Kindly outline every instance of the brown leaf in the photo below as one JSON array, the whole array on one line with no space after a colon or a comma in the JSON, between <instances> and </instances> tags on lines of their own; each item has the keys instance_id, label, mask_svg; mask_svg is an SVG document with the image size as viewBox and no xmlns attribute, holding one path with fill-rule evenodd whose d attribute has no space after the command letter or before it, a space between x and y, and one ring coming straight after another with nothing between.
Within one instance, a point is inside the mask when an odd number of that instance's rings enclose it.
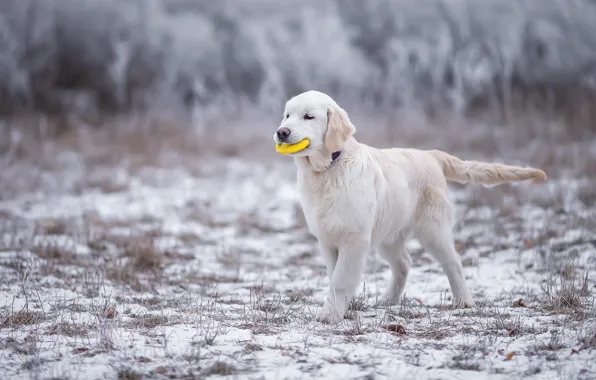
<instances>
[{"instance_id":1,"label":"brown leaf","mask_svg":"<svg viewBox=\"0 0 596 380\"><path fill-rule=\"evenodd\" d=\"M61 235L65 233L67 227L65 222L60 220L57 220L50 219L42 221L42 227L45 234L52 235Z\"/></svg>"},{"instance_id":2,"label":"brown leaf","mask_svg":"<svg viewBox=\"0 0 596 380\"><path fill-rule=\"evenodd\" d=\"M152 361L151 359L143 356L137 358L137 361L141 363L147 363Z\"/></svg>"},{"instance_id":3,"label":"brown leaf","mask_svg":"<svg viewBox=\"0 0 596 380\"><path fill-rule=\"evenodd\" d=\"M521 298L513 302L513 307L526 307L525 301Z\"/></svg>"},{"instance_id":4,"label":"brown leaf","mask_svg":"<svg viewBox=\"0 0 596 380\"><path fill-rule=\"evenodd\" d=\"M114 318L118 313L114 307L113 306L109 306L104 309L104 317L110 319Z\"/></svg>"},{"instance_id":5,"label":"brown leaf","mask_svg":"<svg viewBox=\"0 0 596 380\"><path fill-rule=\"evenodd\" d=\"M456 251L461 254L462 253L465 251L465 247L466 248L464 243L458 240L454 243Z\"/></svg>"},{"instance_id":6,"label":"brown leaf","mask_svg":"<svg viewBox=\"0 0 596 380\"><path fill-rule=\"evenodd\" d=\"M74 354L80 354L88 351L89 349L90 348L83 347L79 347L72 350L73 355Z\"/></svg>"},{"instance_id":7,"label":"brown leaf","mask_svg":"<svg viewBox=\"0 0 596 380\"><path fill-rule=\"evenodd\" d=\"M384 327L386 328L386 329L397 334L398 335L406 335L406 331L404 327L402 325L398 324L390 324Z\"/></svg>"},{"instance_id":8,"label":"brown leaf","mask_svg":"<svg viewBox=\"0 0 596 380\"><path fill-rule=\"evenodd\" d=\"M505 360L508 361L512 359L512 358L515 354L515 352L513 351L511 352L509 352L506 356Z\"/></svg>"},{"instance_id":9,"label":"brown leaf","mask_svg":"<svg viewBox=\"0 0 596 380\"><path fill-rule=\"evenodd\" d=\"M572 355L575 354L579 354L579 351L575 349L571 349L571 353Z\"/></svg>"},{"instance_id":10,"label":"brown leaf","mask_svg":"<svg viewBox=\"0 0 596 380\"><path fill-rule=\"evenodd\" d=\"M523 247L526 249L529 249L534 247L535 243L527 239L525 239L523 243Z\"/></svg>"},{"instance_id":11,"label":"brown leaf","mask_svg":"<svg viewBox=\"0 0 596 380\"><path fill-rule=\"evenodd\" d=\"M419 298L415 298L415 299L421 306L423 303L423 301Z\"/></svg>"}]
</instances>

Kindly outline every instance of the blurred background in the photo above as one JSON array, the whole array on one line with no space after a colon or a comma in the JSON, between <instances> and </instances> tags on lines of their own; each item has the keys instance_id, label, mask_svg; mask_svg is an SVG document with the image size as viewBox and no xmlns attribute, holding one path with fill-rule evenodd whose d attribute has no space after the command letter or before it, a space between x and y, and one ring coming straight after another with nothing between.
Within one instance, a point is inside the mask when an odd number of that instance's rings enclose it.
<instances>
[{"instance_id":1,"label":"blurred background","mask_svg":"<svg viewBox=\"0 0 596 380\"><path fill-rule=\"evenodd\" d=\"M303 91L315 89L329 93L350 113L358 129L357 139L380 146L408 146L449 150L473 158L510 159L544 168L552 174L570 171L575 175L592 166L592 138L596 128L596 2L589 0L442 0L414 1L307 0L298 2L255 0L0 0L0 117L3 122L0 152L14 154L25 140L44 140L77 130L111 130L108 140L122 142L133 135L133 144L153 149L184 134L178 143L194 153L210 151L227 156L242 155L248 149L253 157L274 154L270 137L277 125L286 99ZM151 135L147 142L138 136Z\"/></svg>"}]
</instances>

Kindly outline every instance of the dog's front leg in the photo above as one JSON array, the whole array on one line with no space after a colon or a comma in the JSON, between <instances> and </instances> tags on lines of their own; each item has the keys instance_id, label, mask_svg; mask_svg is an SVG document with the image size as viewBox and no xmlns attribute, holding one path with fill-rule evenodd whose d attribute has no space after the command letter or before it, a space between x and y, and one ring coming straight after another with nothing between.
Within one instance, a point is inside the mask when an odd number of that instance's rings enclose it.
<instances>
[{"instance_id":1,"label":"dog's front leg","mask_svg":"<svg viewBox=\"0 0 596 380\"><path fill-rule=\"evenodd\" d=\"M320 250L323 257L326 265L327 273L329 280L331 281L334 270L338 260L338 249L330 245L320 241L319 247L320 245Z\"/></svg>"},{"instance_id":2,"label":"dog's front leg","mask_svg":"<svg viewBox=\"0 0 596 380\"><path fill-rule=\"evenodd\" d=\"M338 256L336 264L331 276L328 294L323 307L318 313L316 319L321 322L328 323L337 323L343 319L343 317L361 279L364 265L364 258L369 249L369 244L363 239L346 239L345 243L338 248Z\"/></svg>"}]
</instances>

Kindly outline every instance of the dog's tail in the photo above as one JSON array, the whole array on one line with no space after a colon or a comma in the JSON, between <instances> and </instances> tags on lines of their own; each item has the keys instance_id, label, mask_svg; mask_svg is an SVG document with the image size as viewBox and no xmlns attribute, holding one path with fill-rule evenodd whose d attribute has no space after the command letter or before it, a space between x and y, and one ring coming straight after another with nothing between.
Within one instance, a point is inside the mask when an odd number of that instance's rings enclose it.
<instances>
[{"instance_id":1,"label":"dog's tail","mask_svg":"<svg viewBox=\"0 0 596 380\"><path fill-rule=\"evenodd\" d=\"M531 179L533 183L541 183L547 180L547 176L544 171L533 168L526 168L496 163L489 163L474 161L465 161L449 154L438 150L432 150L428 151L438 162L447 180L458 182L464 184L469 182L484 185L488 187L495 186L504 183L522 181Z\"/></svg>"}]
</instances>

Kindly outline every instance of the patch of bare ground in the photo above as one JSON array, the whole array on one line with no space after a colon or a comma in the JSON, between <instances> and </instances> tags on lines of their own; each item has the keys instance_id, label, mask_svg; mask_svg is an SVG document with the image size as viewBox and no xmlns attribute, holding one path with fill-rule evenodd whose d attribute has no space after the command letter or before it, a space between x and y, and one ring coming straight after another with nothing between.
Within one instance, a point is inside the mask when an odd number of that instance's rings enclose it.
<instances>
[{"instance_id":1,"label":"patch of bare ground","mask_svg":"<svg viewBox=\"0 0 596 380\"><path fill-rule=\"evenodd\" d=\"M237 369L232 365L228 363L220 361L217 361L211 365L201 372L201 375L206 377L208 376L217 375L224 376L228 375L232 375L237 372Z\"/></svg>"},{"instance_id":2,"label":"patch of bare ground","mask_svg":"<svg viewBox=\"0 0 596 380\"><path fill-rule=\"evenodd\" d=\"M161 283L161 276L165 268L171 263L185 257L181 255L177 255L175 251L170 251L157 247L156 240L161 234L157 231L152 231L148 233L123 235L109 234L93 241L93 246L97 248L103 248L107 246L115 246L117 254L113 255L106 253L107 260L103 269L106 279L115 283L126 286L135 291L140 292L152 289L154 285Z\"/></svg>"},{"instance_id":3,"label":"patch of bare ground","mask_svg":"<svg viewBox=\"0 0 596 380\"><path fill-rule=\"evenodd\" d=\"M219 284L242 283L241 279L236 276L215 274L207 273L206 274L196 273L185 273L181 278L170 281L170 285L185 284L210 285L215 284Z\"/></svg>"},{"instance_id":4,"label":"patch of bare ground","mask_svg":"<svg viewBox=\"0 0 596 380\"><path fill-rule=\"evenodd\" d=\"M52 261L61 265L70 265L77 262L76 254L70 249L64 245L56 243L48 242L49 243L40 244L32 248L32 252L37 255L41 259Z\"/></svg>"},{"instance_id":5,"label":"patch of bare ground","mask_svg":"<svg viewBox=\"0 0 596 380\"><path fill-rule=\"evenodd\" d=\"M309 319L305 312L305 306L297 303L291 304L284 302L285 297L278 293L271 293L267 294L263 293L262 287L255 290L251 290L248 303L244 305L242 315L234 326L241 329L250 329L254 334L269 335L278 333L292 322L303 321Z\"/></svg>"},{"instance_id":6,"label":"patch of bare ground","mask_svg":"<svg viewBox=\"0 0 596 380\"><path fill-rule=\"evenodd\" d=\"M549 352L558 351L568 347L562 339L560 335L554 332L547 341L540 342L535 345L534 350L536 353Z\"/></svg>"},{"instance_id":7,"label":"patch of bare ground","mask_svg":"<svg viewBox=\"0 0 596 380\"><path fill-rule=\"evenodd\" d=\"M132 369L121 369L120 371L119 369L117 376L118 380L140 380L143 378L142 374L141 374L137 372Z\"/></svg>"},{"instance_id":8,"label":"patch of bare ground","mask_svg":"<svg viewBox=\"0 0 596 380\"><path fill-rule=\"evenodd\" d=\"M119 326L129 329L136 329L140 328L147 329L153 329L157 327L170 326L177 324L181 322L180 318L175 316L158 315L152 314L145 314L143 315L136 316L124 322Z\"/></svg>"}]
</instances>

